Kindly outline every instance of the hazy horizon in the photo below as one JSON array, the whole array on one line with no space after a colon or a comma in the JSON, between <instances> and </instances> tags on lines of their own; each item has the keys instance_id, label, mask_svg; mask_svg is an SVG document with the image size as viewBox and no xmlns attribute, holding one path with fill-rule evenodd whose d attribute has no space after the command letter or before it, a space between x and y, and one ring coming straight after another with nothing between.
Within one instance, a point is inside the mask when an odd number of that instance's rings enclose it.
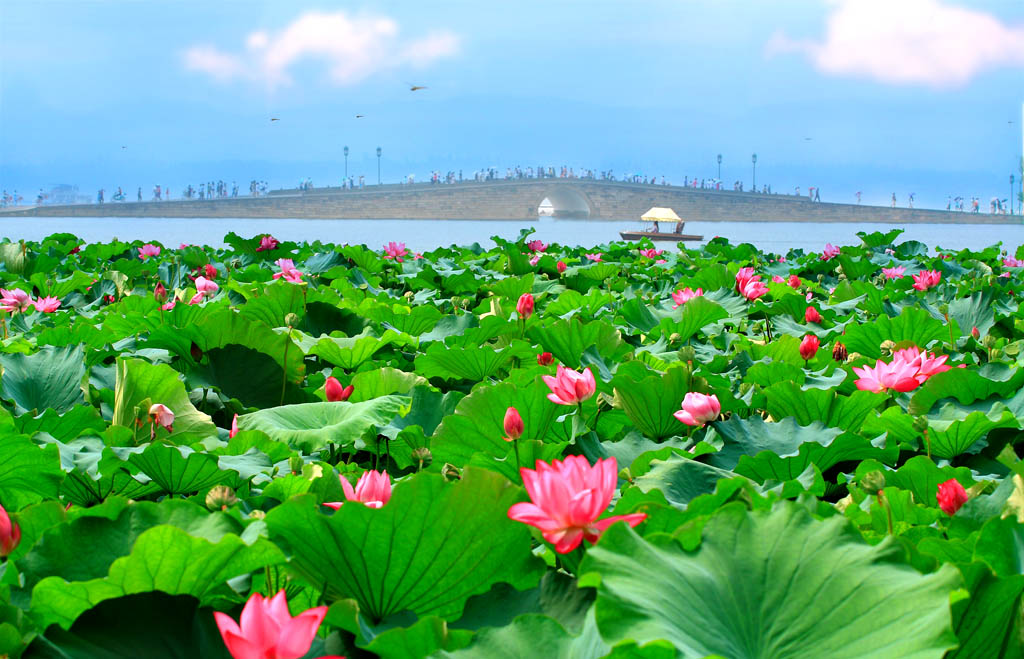
<instances>
[{"instance_id":1,"label":"hazy horizon","mask_svg":"<svg viewBox=\"0 0 1024 659\"><path fill-rule=\"evenodd\" d=\"M422 182L432 170L470 172L487 167L564 166L662 177L681 184L684 177L713 179L722 153L722 181L751 183L751 154L757 152L757 182L782 193L817 185L824 201L855 203L854 193L862 190L864 203L886 204L894 191L902 207L912 191L918 207L945 207L947 196L1007 199L1010 173L1019 176L1024 68L1024 3L850 0L764 4L729 0L717 3L653 2L640 5L524 2L510 8L455 1L426 6L397 2L366 4L241 2L224 5L6 1L0 9L0 187L30 199L56 184L75 184L84 196L123 187L131 200L140 185L147 200L154 185L169 186L177 199L185 185L214 180L236 181L244 195L251 179L267 180L271 187L292 187L308 176L316 186L337 185L344 171L342 146L350 146L348 173L376 183L378 145L384 182L397 182L412 173Z\"/></svg>"}]
</instances>

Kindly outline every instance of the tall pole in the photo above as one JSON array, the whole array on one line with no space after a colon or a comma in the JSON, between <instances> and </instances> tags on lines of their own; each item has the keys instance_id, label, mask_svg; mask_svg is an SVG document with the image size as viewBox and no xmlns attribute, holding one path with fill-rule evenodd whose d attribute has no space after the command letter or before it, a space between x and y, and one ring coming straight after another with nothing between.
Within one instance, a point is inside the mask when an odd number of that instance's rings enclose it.
<instances>
[{"instance_id":1,"label":"tall pole","mask_svg":"<svg viewBox=\"0 0 1024 659\"><path fill-rule=\"evenodd\" d=\"M753 180L752 191L756 191L756 169L757 155L755 152L752 156L753 176Z\"/></svg>"},{"instance_id":2,"label":"tall pole","mask_svg":"<svg viewBox=\"0 0 1024 659\"><path fill-rule=\"evenodd\" d=\"M720 183L721 181L721 171L722 155L718 153L717 157L718 171L718 175L717 179Z\"/></svg>"},{"instance_id":3,"label":"tall pole","mask_svg":"<svg viewBox=\"0 0 1024 659\"><path fill-rule=\"evenodd\" d=\"M344 145L343 154L344 152L345 170L345 180L348 181L348 174L347 161L349 153L349 147Z\"/></svg>"},{"instance_id":4,"label":"tall pole","mask_svg":"<svg viewBox=\"0 0 1024 659\"><path fill-rule=\"evenodd\" d=\"M378 185L382 184L381 183L381 157L382 151L381 147L377 147L376 153L378 160Z\"/></svg>"},{"instance_id":5,"label":"tall pole","mask_svg":"<svg viewBox=\"0 0 1024 659\"><path fill-rule=\"evenodd\" d=\"M1015 183L1015 178L1012 173L1010 176L1010 196L1009 200L1010 206L1010 215L1014 215L1014 200L1013 198L1015 190L1014 181Z\"/></svg>"}]
</instances>

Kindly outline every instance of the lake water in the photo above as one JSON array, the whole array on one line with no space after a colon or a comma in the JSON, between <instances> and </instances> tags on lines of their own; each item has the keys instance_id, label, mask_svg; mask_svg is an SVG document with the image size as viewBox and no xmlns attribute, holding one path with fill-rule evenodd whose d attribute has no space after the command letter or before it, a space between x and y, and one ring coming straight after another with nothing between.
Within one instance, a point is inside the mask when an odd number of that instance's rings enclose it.
<instances>
[{"instance_id":1,"label":"lake water","mask_svg":"<svg viewBox=\"0 0 1024 659\"><path fill-rule=\"evenodd\" d=\"M492 246L491 235L514 239L521 228L532 226L537 230L533 238L570 245L592 246L619 239L618 231L640 229L641 223L540 218L536 221L396 220L344 220L189 218L4 218L0 214L0 236L15 239L38 240L54 232L71 232L90 242L106 242L116 237L122 240L156 240L170 247L183 243L223 246L223 236L232 231L246 237L268 232L283 240L365 244L374 248L392 240L404 242L413 251L424 251L441 246L478 242L486 247ZM918 240L932 247L980 249L1001 241L1011 251L1024 242L1024 225L970 224L921 224L903 225L842 223L686 222L685 232L702 235L707 239L722 235L734 243L749 242L766 251L783 252L790 248L820 251L827 241L837 245L859 244L858 231L884 231L897 227L906 229L900 240Z\"/></svg>"}]
</instances>

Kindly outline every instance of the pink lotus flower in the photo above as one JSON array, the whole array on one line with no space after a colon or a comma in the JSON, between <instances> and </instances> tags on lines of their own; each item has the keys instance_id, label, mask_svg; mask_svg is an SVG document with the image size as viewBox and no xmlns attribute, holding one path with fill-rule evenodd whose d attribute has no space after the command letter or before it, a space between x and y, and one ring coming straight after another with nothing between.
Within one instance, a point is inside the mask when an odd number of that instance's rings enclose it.
<instances>
[{"instance_id":1,"label":"pink lotus flower","mask_svg":"<svg viewBox=\"0 0 1024 659\"><path fill-rule=\"evenodd\" d=\"M48 295L47 297L39 298L33 303L37 311L45 313L52 313L59 309L61 304L59 299Z\"/></svg>"},{"instance_id":2,"label":"pink lotus flower","mask_svg":"<svg viewBox=\"0 0 1024 659\"><path fill-rule=\"evenodd\" d=\"M403 257L408 254L405 244L401 242L389 242L384 248L386 253L384 257L386 259L394 259L399 263L403 262Z\"/></svg>"},{"instance_id":3,"label":"pink lotus flower","mask_svg":"<svg viewBox=\"0 0 1024 659\"><path fill-rule=\"evenodd\" d=\"M172 310L175 306L177 302L177 299L172 297L169 301L160 306L161 310L168 311Z\"/></svg>"},{"instance_id":4,"label":"pink lotus flower","mask_svg":"<svg viewBox=\"0 0 1024 659\"><path fill-rule=\"evenodd\" d=\"M683 424L691 426L702 426L707 422L712 421L720 415L721 407L716 395L707 395L695 392L687 392L681 404L681 410L674 412L673 416Z\"/></svg>"},{"instance_id":5,"label":"pink lotus flower","mask_svg":"<svg viewBox=\"0 0 1024 659\"><path fill-rule=\"evenodd\" d=\"M950 479L938 485L937 492L937 502L941 510L950 516L953 516L969 498L966 491L960 483L955 479Z\"/></svg>"},{"instance_id":6,"label":"pink lotus flower","mask_svg":"<svg viewBox=\"0 0 1024 659\"><path fill-rule=\"evenodd\" d=\"M819 324L824 320L820 313L816 308L812 306L808 306L805 311L805 322Z\"/></svg>"},{"instance_id":7,"label":"pink lotus flower","mask_svg":"<svg viewBox=\"0 0 1024 659\"><path fill-rule=\"evenodd\" d=\"M755 275L753 267L740 268L735 276L736 286L736 290L741 293L747 284L752 280L759 279L759 275Z\"/></svg>"},{"instance_id":8,"label":"pink lotus flower","mask_svg":"<svg viewBox=\"0 0 1024 659\"><path fill-rule=\"evenodd\" d=\"M925 291L939 284L941 279L941 273L932 269L931 271L922 271L912 276L914 281L913 288L919 291Z\"/></svg>"},{"instance_id":9,"label":"pink lotus flower","mask_svg":"<svg viewBox=\"0 0 1024 659\"><path fill-rule=\"evenodd\" d=\"M388 502L391 496L392 486L388 473L369 470L361 475L354 490L345 477L338 475L347 501L360 502L371 508L380 508ZM323 505L338 510L344 502L328 502Z\"/></svg>"},{"instance_id":10,"label":"pink lotus flower","mask_svg":"<svg viewBox=\"0 0 1024 659\"><path fill-rule=\"evenodd\" d=\"M271 235L268 234L261 237L260 244L256 250L257 252L264 251L269 251L277 248L280 244L278 240Z\"/></svg>"},{"instance_id":11,"label":"pink lotus flower","mask_svg":"<svg viewBox=\"0 0 1024 659\"><path fill-rule=\"evenodd\" d=\"M1021 260L1014 257L1010 257L1003 259L1003 266L1005 267L1019 268L1024 267L1024 260Z\"/></svg>"},{"instance_id":12,"label":"pink lotus flower","mask_svg":"<svg viewBox=\"0 0 1024 659\"><path fill-rule=\"evenodd\" d=\"M539 263L541 256L540 254L532 256L529 260L529 262L531 266L535 266Z\"/></svg>"},{"instance_id":13,"label":"pink lotus flower","mask_svg":"<svg viewBox=\"0 0 1024 659\"><path fill-rule=\"evenodd\" d=\"M138 249L140 259L145 260L151 256L158 256L161 252L161 247L148 243Z\"/></svg>"},{"instance_id":14,"label":"pink lotus flower","mask_svg":"<svg viewBox=\"0 0 1024 659\"><path fill-rule=\"evenodd\" d=\"M867 366L853 368L854 373L861 377L855 381L856 389L880 393L890 390L901 392L908 392L918 387L920 383L917 377L918 368L899 359L895 359L888 364L878 359L874 368Z\"/></svg>"},{"instance_id":15,"label":"pink lotus flower","mask_svg":"<svg viewBox=\"0 0 1024 659\"><path fill-rule=\"evenodd\" d=\"M521 437L525 429L524 423L517 409L511 406L507 408L503 421L503 428L506 436L502 438L506 441L513 441Z\"/></svg>"},{"instance_id":16,"label":"pink lotus flower","mask_svg":"<svg viewBox=\"0 0 1024 659\"><path fill-rule=\"evenodd\" d=\"M0 309L12 313L23 312L34 305L30 295L18 287L10 290L0 289Z\"/></svg>"},{"instance_id":17,"label":"pink lotus flower","mask_svg":"<svg viewBox=\"0 0 1024 659\"><path fill-rule=\"evenodd\" d=\"M181 250L182 250L186 249L192 245L190 245L186 243L180 243L178 249Z\"/></svg>"},{"instance_id":18,"label":"pink lotus flower","mask_svg":"<svg viewBox=\"0 0 1024 659\"><path fill-rule=\"evenodd\" d=\"M294 263L292 259L286 259L282 258L275 262L281 271L273 274L273 279L283 278L290 283L302 283L303 274L295 268Z\"/></svg>"},{"instance_id":19,"label":"pink lotus flower","mask_svg":"<svg viewBox=\"0 0 1024 659\"><path fill-rule=\"evenodd\" d=\"M526 243L527 248L534 252L545 252L548 247L548 245L544 243L540 240L534 240Z\"/></svg>"},{"instance_id":20,"label":"pink lotus flower","mask_svg":"<svg viewBox=\"0 0 1024 659\"><path fill-rule=\"evenodd\" d=\"M575 405L590 398L596 390L596 383L593 375L589 368L584 368L582 373L566 368L559 364L556 370L556 376L542 376L543 381L548 385L552 392L548 395L548 399L557 404L564 405Z\"/></svg>"},{"instance_id":21,"label":"pink lotus flower","mask_svg":"<svg viewBox=\"0 0 1024 659\"><path fill-rule=\"evenodd\" d=\"M208 263L204 267L205 274L207 278L212 279L216 277L218 273L216 267Z\"/></svg>"},{"instance_id":22,"label":"pink lotus flower","mask_svg":"<svg viewBox=\"0 0 1024 659\"><path fill-rule=\"evenodd\" d=\"M647 249L643 249L639 250L639 254L644 257L653 259L663 254L664 250L651 248Z\"/></svg>"},{"instance_id":23,"label":"pink lotus flower","mask_svg":"<svg viewBox=\"0 0 1024 659\"><path fill-rule=\"evenodd\" d=\"M238 414L236 413L234 414L229 434L229 439L233 438L237 435L239 431L238 422Z\"/></svg>"},{"instance_id":24,"label":"pink lotus flower","mask_svg":"<svg viewBox=\"0 0 1024 659\"><path fill-rule=\"evenodd\" d=\"M173 424L175 415L169 408L162 404L152 404L148 413L150 419L153 424L151 435L155 435L155 426L158 425L164 428L169 432L173 432Z\"/></svg>"},{"instance_id":25,"label":"pink lotus flower","mask_svg":"<svg viewBox=\"0 0 1024 659\"><path fill-rule=\"evenodd\" d=\"M760 281L759 276L756 276L748 281L740 291L741 294L750 301L753 301L769 292L766 285Z\"/></svg>"},{"instance_id":26,"label":"pink lotus flower","mask_svg":"<svg viewBox=\"0 0 1024 659\"><path fill-rule=\"evenodd\" d=\"M772 278L772 282L775 283L786 283L786 281L782 276L778 275L774 275Z\"/></svg>"},{"instance_id":27,"label":"pink lotus flower","mask_svg":"<svg viewBox=\"0 0 1024 659\"><path fill-rule=\"evenodd\" d=\"M813 293L810 291L808 291L805 296L805 300L809 302L812 301L813 297Z\"/></svg>"},{"instance_id":28,"label":"pink lotus flower","mask_svg":"<svg viewBox=\"0 0 1024 659\"><path fill-rule=\"evenodd\" d=\"M841 250L837 247L827 242L821 257L821 260L829 260L839 255Z\"/></svg>"},{"instance_id":29,"label":"pink lotus flower","mask_svg":"<svg viewBox=\"0 0 1024 659\"><path fill-rule=\"evenodd\" d=\"M21 536L21 531L19 526L9 515L2 505L0 505L0 558L5 558L11 554L17 547L20 542Z\"/></svg>"},{"instance_id":30,"label":"pink lotus flower","mask_svg":"<svg viewBox=\"0 0 1024 659\"><path fill-rule=\"evenodd\" d=\"M1011 274L1012 273L1007 272L1003 272L998 276L1001 278L1010 278ZM1010 291L1011 293L1012 295L1012 291Z\"/></svg>"},{"instance_id":31,"label":"pink lotus flower","mask_svg":"<svg viewBox=\"0 0 1024 659\"><path fill-rule=\"evenodd\" d=\"M348 400L354 390L353 384L343 387L337 378L331 376L326 379L324 387L325 395L328 402L343 402Z\"/></svg>"},{"instance_id":32,"label":"pink lotus flower","mask_svg":"<svg viewBox=\"0 0 1024 659\"><path fill-rule=\"evenodd\" d=\"M601 259L603 253L588 253L584 255L587 259L593 262L602 262L602 257Z\"/></svg>"},{"instance_id":33,"label":"pink lotus flower","mask_svg":"<svg viewBox=\"0 0 1024 659\"><path fill-rule=\"evenodd\" d=\"M801 281L798 275L793 274L788 278L788 283L792 288L797 289L801 286Z\"/></svg>"},{"instance_id":34,"label":"pink lotus flower","mask_svg":"<svg viewBox=\"0 0 1024 659\"><path fill-rule=\"evenodd\" d=\"M777 260L780 263L785 263L786 261L786 257L784 256L779 256Z\"/></svg>"},{"instance_id":35,"label":"pink lotus flower","mask_svg":"<svg viewBox=\"0 0 1024 659\"><path fill-rule=\"evenodd\" d=\"M535 470L523 468L519 472L532 502L515 503L508 511L508 518L540 528L544 539L555 545L555 551L562 554L572 552L584 539L594 544L606 528L618 521L624 521L634 527L647 517L644 512L598 519L607 508L615 491L617 482L617 463L615 458L600 459L592 467L584 456L568 456L564 462L556 460L550 464L537 460Z\"/></svg>"},{"instance_id":36,"label":"pink lotus flower","mask_svg":"<svg viewBox=\"0 0 1024 659\"><path fill-rule=\"evenodd\" d=\"M542 352L537 356L537 360L538 364L542 366L546 366L550 365L555 361L551 352Z\"/></svg>"},{"instance_id":37,"label":"pink lotus flower","mask_svg":"<svg viewBox=\"0 0 1024 659\"><path fill-rule=\"evenodd\" d=\"M190 305L199 303L206 299L214 296L219 289L218 284L199 275L195 281L195 285L197 292L189 301Z\"/></svg>"},{"instance_id":38,"label":"pink lotus flower","mask_svg":"<svg viewBox=\"0 0 1024 659\"><path fill-rule=\"evenodd\" d=\"M888 279L898 279L904 276L905 271L905 267L901 266L897 266L890 268L882 268L882 274Z\"/></svg>"},{"instance_id":39,"label":"pink lotus flower","mask_svg":"<svg viewBox=\"0 0 1024 659\"><path fill-rule=\"evenodd\" d=\"M413 259L416 260L420 260L424 259L424 257L422 253L417 252L416 254L415 252Z\"/></svg>"},{"instance_id":40,"label":"pink lotus flower","mask_svg":"<svg viewBox=\"0 0 1024 659\"><path fill-rule=\"evenodd\" d=\"M672 292L671 297L675 303L673 309L677 308L695 297L699 297L704 295L703 289L699 288L694 291L689 286L684 289Z\"/></svg>"},{"instance_id":41,"label":"pink lotus flower","mask_svg":"<svg viewBox=\"0 0 1024 659\"><path fill-rule=\"evenodd\" d=\"M259 593L252 594L241 612L240 624L223 612L214 612L215 620L225 645L234 659L300 659L309 651L317 631L327 612L328 606L321 606L306 610L293 618L289 612L284 589L271 598L265 598Z\"/></svg>"},{"instance_id":42,"label":"pink lotus flower","mask_svg":"<svg viewBox=\"0 0 1024 659\"><path fill-rule=\"evenodd\" d=\"M162 282L158 282L153 292L154 299L159 303L163 303L167 298L167 291L165 287Z\"/></svg>"},{"instance_id":43,"label":"pink lotus flower","mask_svg":"<svg viewBox=\"0 0 1024 659\"><path fill-rule=\"evenodd\" d=\"M950 370L952 366L946 365L948 355L937 356L933 353L922 352L918 347L914 346L906 349L898 350L894 353L894 361L898 360L915 367L917 372L915 376L918 382L922 384L933 375Z\"/></svg>"},{"instance_id":44,"label":"pink lotus flower","mask_svg":"<svg viewBox=\"0 0 1024 659\"><path fill-rule=\"evenodd\" d=\"M519 317L524 320L528 319L532 314L534 310L535 302L533 295L529 293L524 293L519 298L516 305L516 310Z\"/></svg>"},{"instance_id":45,"label":"pink lotus flower","mask_svg":"<svg viewBox=\"0 0 1024 659\"><path fill-rule=\"evenodd\" d=\"M807 334L800 343L799 352L802 358L806 361L808 361L814 357L820 346L820 342L817 336L813 334Z\"/></svg>"},{"instance_id":46,"label":"pink lotus flower","mask_svg":"<svg viewBox=\"0 0 1024 659\"><path fill-rule=\"evenodd\" d=\"M556 265L556 268L559 274L560 274L564 273L567 268L567 266L564 262L564 261L559 260Z\"/></svg>"}]
</instances>

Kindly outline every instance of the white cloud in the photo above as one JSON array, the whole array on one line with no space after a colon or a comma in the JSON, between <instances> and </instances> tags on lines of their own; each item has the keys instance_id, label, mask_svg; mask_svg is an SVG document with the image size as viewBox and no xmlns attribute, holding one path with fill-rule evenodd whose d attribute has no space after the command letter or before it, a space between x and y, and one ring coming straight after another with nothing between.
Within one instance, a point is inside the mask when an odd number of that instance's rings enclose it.
<instances>
[{"instance_id":1,"label":"white cloud","mask_svg":"<svg viewBox=\"0 0 1024 659\"><path fill-rule=\"evenodd\" d=\"M186 69L203 73L222 81L239 78L265 82L270 88L293 83L290 69L301 60L319 60L323 63L332 82L341 86L354 84L380 71L408 65L419 69L458 52L458 37L448 32L435 32L413 40L400 37L398 24L390 17L370 15L351 16L340 11L335 13L306 12L278 32L254 31L245 38L245 50L235 53L225 52L209 45L194 45L184 52L183 59Z\"/></svg>"},{"instance_id":2,"label":"white cloud","mask_svg":"<svg viewBox=\"0 0 1024 659\"><path fill-rule=\"evenodd\" d=\"M837 0L827 20L826 34L823 41L793 40L781 33L774 35L766 46L766 54L793 52L805 54L816 68L824 73L869 78L891 84L915 84L941 88L962 86L983 71L1000 67L1024 67L1024 26L1008 26L989 13L949 5L937 0Z\"/></svg>"}]
</instances>

